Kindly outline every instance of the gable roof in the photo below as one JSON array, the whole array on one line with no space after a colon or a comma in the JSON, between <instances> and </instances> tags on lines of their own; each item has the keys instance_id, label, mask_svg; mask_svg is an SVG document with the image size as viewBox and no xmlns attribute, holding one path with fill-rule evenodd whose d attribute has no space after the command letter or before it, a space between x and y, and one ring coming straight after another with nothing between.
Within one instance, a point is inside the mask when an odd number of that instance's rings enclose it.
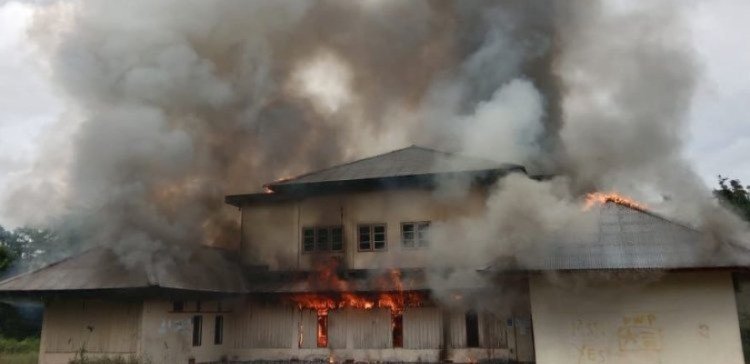
<instances>
[{"instance_id":1,"label":"gable roof","mask_svg":"<svg viewBox=\"0 0 750 364\"><path fill-rule=\"evenodd\" d=\"M527 247L520 247L515 256L521 258L512 263L527 270L579 270L602 269L677 269L735 267L740 265L735 258L739 253L748 254L747 250L738 246L720 243L712 240L704 233L674 222L653 213L611 202L599 206L596 231L583 234L575 234ZM506 264L497 264L490 269L502 270Z\"/></svg>"},{"instance_id":2,"label":"gable roof","mask_svg":"<svg viewBox=\"0 0 750 364\"><path fill-rule=\"evenodd\" d=\"M241 269L237 264L223 257L222 253L216 249L205 247L195 249L189 253L178 263L173 259L161 259L158 252L152 253L147 261L125 265L111 247L96 247L39 269L12 277L0 282L0 294L27 293L59 293L68 291L113 290L149 288L159 288L207 292L237 293L247 291Z\"/></svg>"},{"instance_id":3,"label":"gable roof","mask_svg":"<svg viewBox=\"0 0 750 364\"><path fill-rule=\"evenodd\" d=\"M291 179L270 183L266 186L272 190L280 187L292 185L318 183L388 178L395 177L418 176L465 172L472 172L496 170L523 170L522 166L518 165L498 163L492 161L445 152L413 145L401 149L307 173Z\"/></svg>"}]
</instances>

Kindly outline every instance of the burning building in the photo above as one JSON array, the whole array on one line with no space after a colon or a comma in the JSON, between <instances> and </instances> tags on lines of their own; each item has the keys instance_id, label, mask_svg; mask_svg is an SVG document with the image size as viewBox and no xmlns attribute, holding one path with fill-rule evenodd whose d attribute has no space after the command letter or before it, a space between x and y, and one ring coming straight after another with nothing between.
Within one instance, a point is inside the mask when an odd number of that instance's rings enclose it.
<instances>
[{"instance_id":1,"label":"burning building","mask_svg":"<svg viewBox=\"0 0 750 364\"><path fill-rule=\"evenodd\" d=\"M703 233L650 213L646 207L615 196L593 195L579 207L591 220L591 230L562 226L569 231L514 246L512 255L464 258L469 233L450 231L453 223L487 215L488 199L503 179L530 179L521 165L502 164L414 146L267 184L264 192L226 196L226 203L241 209L240 250L230 252L207 248L152 252L153 261L125 264L111 248L94 248L50 266L0 282L1 295L43 299L45 310L40 357L42 363L65 363L83 350L90 356L137 356L155 363L190 363L272 361L478 362L487 361L554 363L743 363L733 284L734 274L742 269L727 258L744 251L730 244L706 245ZM163 256L178 256L167 264Z\"/></svg>"}]
</instances>

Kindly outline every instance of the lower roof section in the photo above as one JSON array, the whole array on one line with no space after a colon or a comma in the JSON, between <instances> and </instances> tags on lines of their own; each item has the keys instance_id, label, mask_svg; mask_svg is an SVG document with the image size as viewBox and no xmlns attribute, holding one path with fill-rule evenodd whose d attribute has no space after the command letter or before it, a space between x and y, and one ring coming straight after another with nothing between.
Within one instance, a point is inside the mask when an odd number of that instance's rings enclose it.
<instances>
[{"instance_id":1,"label":"lower roof section","mask_svg":"<svg viewBox=\"0 0 750 364\"><path fill-rule=\"evenodd\" d=\"M166 256L166 252L154 251L147 255L145 261L131 262L121 258L111 247L95 247L37 270L12 277L0 283L0 295L20 295L28 293L62 294L68 292L94 291L98 293L131 290L147 292L155 289L215 293L242 293L247 291L240 265L225 256L223 251L207 247L185 247L180 257Z\"/></svg>"}]
</instances>

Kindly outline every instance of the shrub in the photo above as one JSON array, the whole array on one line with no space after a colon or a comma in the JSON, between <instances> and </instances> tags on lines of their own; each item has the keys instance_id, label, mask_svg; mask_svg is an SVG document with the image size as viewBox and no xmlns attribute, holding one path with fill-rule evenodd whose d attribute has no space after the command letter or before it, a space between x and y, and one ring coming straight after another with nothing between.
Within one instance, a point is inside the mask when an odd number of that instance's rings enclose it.
<instances>
[{"instance_id":1,"label":"shrub","mask_svg":"<svg viewBox=\"0 0 750 364\"><path fill-rule=\"evenodd\" d=\"M0 353L31 353L38 352L39 348L40 338L27 338L20 340L4 338L0 338Z\"/></svg>"}]
</instances>

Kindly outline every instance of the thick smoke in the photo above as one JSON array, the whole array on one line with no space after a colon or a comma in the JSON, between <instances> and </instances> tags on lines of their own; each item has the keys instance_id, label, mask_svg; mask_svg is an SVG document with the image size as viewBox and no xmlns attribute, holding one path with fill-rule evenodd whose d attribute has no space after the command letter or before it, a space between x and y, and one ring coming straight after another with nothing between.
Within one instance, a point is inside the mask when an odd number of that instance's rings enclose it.
<instances>
[{"instance_id":1,"label":"thick smoke","mask_svg":"<svg viewBox=\"0 0 750 364\"><path fill-rule=\"evenodd\" d=\"M551 248L544 243L568 244L596 240L587 236L596 234L598 228L595 213L581 211L581 196L590 191L618 191L644 201L653 209L681 222L708 232L705 253L713 254L718 241L737 243L750 241L746 224L733 214L720 207L683 157L682 149L694 87L700 73L695 63L683 16L674 4L664 2L644 4L595 4L588 2L569 2L556 8L554 23L556 47L553 71L559 82L561 122L553 134L557 136L551 153L533 142L550 129L539 116L544 110L533 102L493 102L489 118L481 101L471 117L479 120L497 118L491 125L465 131L463 150L499 160L508 155L504 135L494 132L500 123L508 122L511 127L501 128L506 132L520 130L533 136L525 139L516 132L512 139L527 141L524 148L516 151L532 160L530 166L554 166L560 176L542 182L519 176L506 177L490 192L483 215L436 225L430 235L436 244L432 257L437 266L460 261L472 268L454 270L451 274L432 274L432 287L448 302L452 292L438 289L486 282L476 272L476 267L513 268L528 266ZM496 95L508 92L521 81L511 81L496 91ZM747 261L747 256L735 256L744 265ZM454 247L459 238L463 243L459 250Z\"/></svg>"},{"instance_id":2,"label":"thick smoke","mask_svg":"<svg viewBox=\"0 0 750 364\"><path fill-rule=\"evenodd\" d=\"M70 107L53 133L54 146L7 199L7 206L34 206L14 213L21 222L51 223L64 230L70 230L83 245L106 244L119 248L127 262L142 259L140 252L150 253L178 243L227 245L236 241L237 214L222 203L224 194L251 191L267 181L413 143L446 145L456 149L466 141L484 137L480 134L461 136L467 125L503 129L492 125L493 104L528 103L527 111L508 121L510 128L530 139L545 131L546 117L539 110L543 98L530 80L551 84L549 67L538 67L500 92L500 86L515 79L526 66L549 62L551 13L540 3L515 2L500 6L494 3L299 1L210 2L194 1L126 2L84 1L53 3L39 7L31 34L51 77ZM508 157L525 158L523 154L514 151ZM517 145L509 135L509 151ZM526 133L526 121L533 124Z\"/></svg>"},{"instance_id":3,"label":"thick smoke","mask_svg":"<svg viewBox=\"0 0 750 364\"><path fill-rule=\"evenodd\" d=\"M6 198L6 206L30 206L13 212L20 221L52 225L73 233L82 246L104 244L116 247L125 262L136 263L163 249L179 251L184 244L230 245L237 242L237 213L223 204L224 194L252 192L265 182L411 144L419 144L527 166L532 173L557 173L563 176L543 183L513 175L494 188L487 201L487 215L436 228L446 236L465 235L465 262L475 264L487 255L523 262L524 256L514 255L516 244L533 243L574 225L585 232L591 221L578 205L582 192L613 189L653 199L695 224L706 224L706 206L714 206L710 196L681 157L681 142L697 73L680 11L671 2L626 5L583 2L509 1L222 1L78 1L40 5L31 34L47 71L69 108L53 132L35 169ZM433 251L437 264L448 256L438 240Z\"/></svg>"}]
</instances>

